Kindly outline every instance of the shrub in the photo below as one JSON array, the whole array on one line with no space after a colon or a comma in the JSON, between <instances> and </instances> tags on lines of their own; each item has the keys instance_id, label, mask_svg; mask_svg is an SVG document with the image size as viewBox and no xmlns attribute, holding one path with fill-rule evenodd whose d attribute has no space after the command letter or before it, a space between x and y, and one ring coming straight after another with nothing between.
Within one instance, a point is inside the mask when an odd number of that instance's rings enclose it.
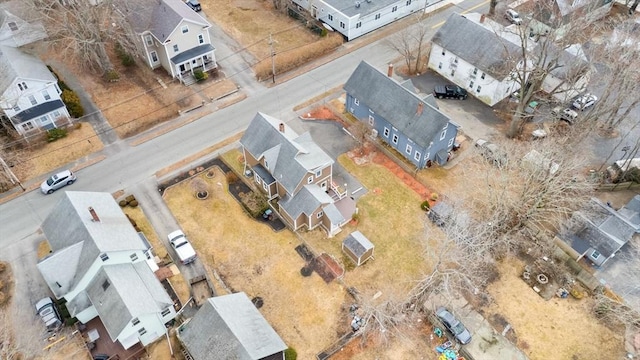
<instances>
[{"instance_id":1,"label":"shrub","mask_svg":"<svg viewBox=\"0 0 640 360\"><path fill-rule=\"evenodd\" d=\"M133 201L136 200L134 196L135 195L130 195L126 197L125 200L128 204L129 203Z\"/></svg>"},{"instance_id":2,"label":"shrub","mask_svg":"<svg viewBox=\"0 0 640 360\"><path fill-rule=\"evenodd\" d=\"M53 128L55 129L48 130L47 133L47 141L49 142L53 142L59 139L63 138L67 136L67 130L62 128Z\"/></svg>"},{"instance_id":3,"label":"shrub","mask_svg":"<svg viewBox=\"0 0 640 360\"><path fill-rule=\"evenodd\" d=\"M119 80L120 76L116 70L114 69L109 69L111 70L107 70L104 75L105 80L109 82L115 82Z\"/></svg>"},{"instance_id":4,"label":"shrub","mask_svg":"<svg viewBox=\"0 0 640 360\"><path fill-rule=\"evenodd\" d=\"M139 204L137 200L132 200L134 201L129 202L129 206L133 207L137 207Z\"/></svg>"},{"instance_id":5,"label":"shrub","mask_svg":"<svg viewBox=\"0 0 640 360\"><path fill-rule=\"evenodd\" d=\"M239 180L239 179L235 172L231 171L227 173L226 172L226 177L227 181L229 184L234 183Z\"/></svg>"},{"instance_id":6,"label":"shrub","mask_svg":"<svg viewBox=\"0 0 640 360\"><path fill-rule=\"evenodd\" d=\"M297 358L297 353L295 349L290 347L284 351L285 359L286 360L296 360Z\"/></svg>"},{"instance_id":7,"label":"shrub","mask_svg":"<svg viewBox=\"0 0 640 360\"><path fill-rule=\"evenodd\" d=\"M207 79L208 77L208 73L205 72L200 69L196 69L198 70L194 70L194 76L197 81L203 81Z\"/></svg>"},{"instance_id":8,"label":"shrub","mask_svg":"<svg viewBox=\"0 0 640 360\"><path fill-rule=\"evenodd\" d=\"M430 205L428 200L426 200L422 202L420 206L423 211L426 211L430 209Z\"/></svg>"},{"instance_id":9,"label":"shrub","mask_svg":"<svg viewBox=\"0 0 640 360\"><path fill-rule=\"evenodd\" d=\"M432 193L430 197L430 198L432 201L436 201L438 199L439 195L436 193Z\"/></svg>"},{"instance_id":10,"label":"shrub","mask_svg":"<svg viewBox=\"0 0 640 360\"><path fill-rule=\"evenodd\" d=\"M135 64L135 60L134 60L133 56L126 52L124 48L122 47L120 43L117 43L115 49L117 55L121 62L125 67L129 67Z\"/></svg>"},{"instance_id":11,"label":"shrub","mask_svg":"<svg viewBox=\"0 0 640 360\"><path fill-rule=\"evenodd\" d=\"M119 205L120 207L124 207L128 204L126 200L121 200L119 201Z\"/></svg>"},{"instance_id":12,"label":"shrub","mask_svg":"<svg viewBox=\"0 0 640 360\"><path fill-rule=\"evenodd\" d=\"M82 106L79 98L77 94L73 91L68 89L62 91L61 98L65 105L66 105L67 109L72 117L78 118L84 115L84 110Z\"/></svg>"},{"instance_id":13,"label":"shrub","mask_svg":"<svg viewBox=\"0 0 640 360\"><path fill-rule=\"evenodd\" d=\"M76 122L75 124L74 122L73 128L76 130L80 129L82 127L82 123L80 122Z\"/></svg>"}]
</instances>

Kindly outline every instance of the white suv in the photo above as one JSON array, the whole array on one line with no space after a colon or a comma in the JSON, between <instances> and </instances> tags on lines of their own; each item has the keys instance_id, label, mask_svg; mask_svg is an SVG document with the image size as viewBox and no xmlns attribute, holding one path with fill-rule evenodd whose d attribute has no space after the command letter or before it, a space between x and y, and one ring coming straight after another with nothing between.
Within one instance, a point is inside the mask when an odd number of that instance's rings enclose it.
<instances>
[{"instance_id":1,"label":"white suv","mask_svg":"<svg viewBox=\"0 0 640 360\"><path fill-rule=\"evenodd\" d=\"M508 9L505 13L505 15L504 15L507 20L513 24L519 25L522 23L522 19L519 14L519 13L512 9Z\"/></svg>"},{"instance_id":2,"label":"white suv","mask_svg":"<svg viewBox=\"0 0 640 360\"><path fill-rule=\"evenodd\" d=\"M589 93L586 93L578 97L573 101L572 105L575 109L583 111L584 110L594 105L595 103L598 99L598 97L594 95Z\"/></svg>"}]
</instances>

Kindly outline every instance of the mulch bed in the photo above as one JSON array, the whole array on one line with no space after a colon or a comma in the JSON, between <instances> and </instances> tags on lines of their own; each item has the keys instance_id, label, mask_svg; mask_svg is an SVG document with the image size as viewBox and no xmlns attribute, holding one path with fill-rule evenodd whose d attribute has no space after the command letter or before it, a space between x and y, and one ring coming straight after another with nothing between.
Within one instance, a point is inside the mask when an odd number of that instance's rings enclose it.
<instances>
[{"instance_id":1,"label":"mulch bed","mask_svg":"<svg viewBox=\"0 0 640 360\"><path fill-rule=\"evenodd\" d=\"M341 278L344 274L344 270L332 257L325 253L322 253L321 255L313 259L310 265L312 266L314 271L327 283L329 283L337 278Z\"/></svg>"}]
</instances>

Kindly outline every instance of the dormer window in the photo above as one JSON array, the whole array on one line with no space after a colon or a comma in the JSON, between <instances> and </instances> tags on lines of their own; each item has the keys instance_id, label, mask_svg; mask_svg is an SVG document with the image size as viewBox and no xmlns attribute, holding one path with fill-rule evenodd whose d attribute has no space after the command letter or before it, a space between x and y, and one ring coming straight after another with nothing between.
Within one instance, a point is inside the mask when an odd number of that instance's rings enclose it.
<instances>
[{"instance_id":1,"label":"dormer window","mask_svg":"<svg viewBox=\"0 0 640 360\"><path fill-rule=\"evenodd\" d=\"M109 259L109 257L106 253L102 253L101 255L100 253L100 258L103 262Z\"/></svg>"},{"instance_id":2,"label":"dormer window","mask_svg":"<svg viewBox=\"0 0 640 360\"><path fill-rule=\"evenodd\" d=\"M8 25L11 31L18 31L18 27L16 23L14 22L9 22Z\"/></svg>"},{"instance_id":3,"label":"dormer window","mask_svg":"<svg viewBox=\"0 0 640 360\"><path fill-rule=\"evenodd\" d=\"M320 177L322 174L322 169L318 170L317 170L315 174L316 178Z\"/></svg>"},{"instance_id":4,"label":"dormer window","mask_svg":"<svg viewBox=\"0 0 640 360\"><path fill-rule=\"evenodd\" d=\"M186 25L182 27L181 30L183 34L186 33L188 33L189 30L188 25L187 27Z\"/></svg>"},{"instance_id":5,"label":"dormer window","mask_svg":"<svg viewBox=\"0 0 640 360\"><path fill-rule=\"evenodd\" d=\"M264 164L265 169L267 169L268 171L269 167L268 163L265 159Z\"/></svg>"},{"instance_id":6,"label":"dormer window","mask_svg":"<svg viewBox=\"0 0 640 360\"><path fill-rule=\"evenodd\" d=\"M27 82L22 82L17 84L20 91L24 91L24 90L28 89L28 87L26 83Z\"/></svg>"},{"instance_id":7,"label":"dormer window","mask_svg":"<svg viewBox=\"0 0 640 360\"><path fill-rule=\"evenodd\" d=\"M146 35L145 37L145 41L148 47L149 46L153 46L153 39L151 35Z\"/></svg>"},{"instance_id":8,"label":"dormer window","mask_svg":"<svg viewBox=\"0 0 640 360\"><path fill-rule=\"evenodd\" d=\"M137 317L133 319L132 320L132 325L134 325L134 326L140 323L139 319Z\"/></svg>"}]
</instances>

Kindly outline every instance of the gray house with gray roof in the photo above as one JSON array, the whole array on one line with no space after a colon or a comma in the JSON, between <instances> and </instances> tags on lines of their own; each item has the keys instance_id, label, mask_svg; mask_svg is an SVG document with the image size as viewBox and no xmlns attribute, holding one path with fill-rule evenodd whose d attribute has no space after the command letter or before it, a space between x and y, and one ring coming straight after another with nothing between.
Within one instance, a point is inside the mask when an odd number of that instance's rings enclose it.
<instances>
[{"instance_id":1,"label":"gray house with gray roof","mask_svg":"<svg viewBox=\"0 0 640 360\"><path fill-rule=\"evenodd\" d=\"M363 60L352 74L344 86L346 93L346 109L357 118L370 126L380 139L395 149L418 168L423 168L436 164L442 165L447 163L457 135L458 125L453 122L434 105L432 100L424 100L406 87L381 72Z\"/></svg>"},{"instance_id":2,"label":"gray house with gray roof","mask_svg":"<svg viewBox=\"0 0 640 360\"><path fill-rule=\"evenodd\" d=\"M254 181L259 189L265 193L272 206L284 221L294 230L304 227L310 230L320 226L331 236L335 235L354 213L349 213L349 207L338 206L338 202L350 200L346 197L346 190L334 183L332 166L335 161L315 143L308 132L299 135L282 121L262 113L257 113L240 140L243 150L245 169L252 171Z\"/></svg>"},{"instance_id":3,"label":"gray house with gray roof","mask_svg":"<svg viewBox=\"0 0 640 360\"><path fill-rule=\"evenodd\" d=\"M265 319L244 292L209 298L189 321L179 327L178 332L178 338L193 360L283 360L287 346Z\"/></svg>"},{"instance_id":4,"label":"gray house with gray roof","mask_svg":"<svg viewBox=\"0 0 640 360\"><path fill-rule=\"evenodd\" d=\"M438 3L441 1L424 0L328 0L291 0L301 10L307 11L312 17L320 21L330 28L340 33L349 41L418 11L424 11L430 6Z\"/></svg>"},{"instance_id":5,"label":"gray house with gray roof","mask_svg":"<svg viewBox=\"0 0 640 360\"><path fill-rule=\"evenodd\" d=\"M148 65L153 69L163 67L168 74L186 84L195 82L193 75L195 70L210 71L217 68L215 49L211 42L209 31L212 25L196 12L191 9L185 2L178 0L165 0L138 2L120 0L116 6L126 12L129 22L134 30L139 34L144 57Z\"/></svg>"},{"instance_id":6,"label":"gray house with gray roof","mask_svg":"<svg viewBox=\"0 0 640 360\"><path fill-rule=\"evenodd\" d=\"M173 302L147 263L149 257L148 248L110 194L90 192L65 192L64 196L44 221L41 227L51 249L50 254L38 262L37 267L56 299L64 298L70 314L84 324L99 316L112 341L119 342L125 350L138 343L146 345L165 335L165 324L176 316Z\"/></svg>"},{"instance_id":7,"label":"gray house with gray roof","mask_svg":"<svg viewBox=\"0 0 640 360\"><path fill-rule=\"evenodd\" d=\"M0 45L0 120L11 125L19 134L24 135L42 130L48 130L70 124L70 117L66 107L62 101L60 96L62 92L58 85L55 77L41 60L14 47Z\"/></svg>"}]
</instances>

